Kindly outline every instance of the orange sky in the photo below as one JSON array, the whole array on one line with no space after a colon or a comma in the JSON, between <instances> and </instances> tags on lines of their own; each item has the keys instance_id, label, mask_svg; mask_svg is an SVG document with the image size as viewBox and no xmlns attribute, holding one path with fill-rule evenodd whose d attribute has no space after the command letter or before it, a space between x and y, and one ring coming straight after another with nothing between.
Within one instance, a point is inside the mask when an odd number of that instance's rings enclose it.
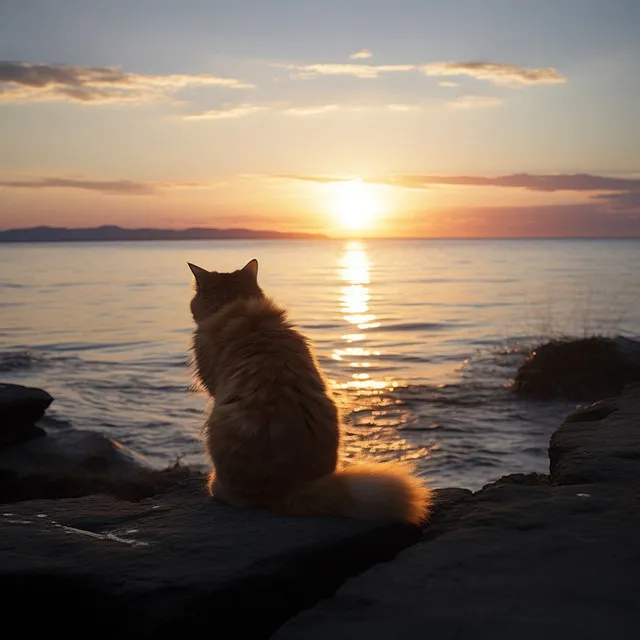
<instances>
[{"instance_id":1,"label":"orange sky","mask_svg":"<svg viewBox=\"0 0 640 640\"><path fill-rule=\"evenodd\" d=\"M494 1L471 0L447 4L426 0L371 4L262 2L245 0L219 5L185 0L178 18L169 0L106 3L99 8L66 0L29 10L30 3L16 3L0 23L0 229L40 225L81 227L116 224L127 227L228 227L319 232L334 236L640 236L640 134L635 106L640 103L640 85L634 81L640 62L639 3L623 0L609 2L533 0L514 3L508 17Z\"/></svg>"}]
</instances>

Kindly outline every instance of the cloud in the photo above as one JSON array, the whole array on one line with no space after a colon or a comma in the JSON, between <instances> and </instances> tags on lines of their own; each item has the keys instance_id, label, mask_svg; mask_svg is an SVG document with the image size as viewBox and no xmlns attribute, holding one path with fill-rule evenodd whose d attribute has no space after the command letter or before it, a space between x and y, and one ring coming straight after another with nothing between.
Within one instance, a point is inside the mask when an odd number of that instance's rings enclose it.
<instances>
[{"instance_id":1,"label":"cloud","mask_svg":"<svg viewBox=\"0 0 640 640\"><path fill-rule=\"evenodd\" d=\"M31 101L69 101L90 104L119 103L139 103L156 101L184 88L203 86L217 86L238 89L246 88L250 86L237 79L220 77L206 74L185 74L149 75L123 72L114 67L93 67L41 64L22 62L0 62L0 103L13 103Z\"/></svg>"},{"instance_id":2,"label":"cloud","mask_svg":"<svg viewBox=\"0 0 640 640\"><path fill-rule=\"evenodd\" d=\"M106 195L120 195L135 196L154 195L165 189L176 188L198 188L202 186L196 183L159 183L139 181L123 180L106 181L102 180L72 179L52 177L41 177L29 180L0 180L0 188L27 189L78 189L97 192Z\"/></svg>"},{"instance_id":3,"label":"cloud","mask_svg":"<svg viewBox=\"0 0 640 640\"><path fill-rule=\"evenodd\" d=\"M391 104L387 105L387 108L392 111L405 112L416 111L421 108L417 105L408 104L402 103Z\"/></svg>"},{"instance_id":4,"label":"cloud","mask_svg":"<svg viewBox=\"0 0 640 640\"><path fill-rule=\"evenodd\" d=\"M617 178L587 174L532 174L523 173L497 176L433 175L418 175L414 174L393 176L388 178L372 179L371 182L379 182L395 186L416 189L424 189L434 185L481 186L516 188L545 192L566 191L594 192L601 191L633 191L640 190L640 179L634 178Z\"/></svg>"},{"instance_id":5,"label":"cloud","mask_svg":"<svg viewBox=\"0 0 640 640\"><path fill-rule=\"evenodd\" d=\"M330 183L336 183L348 181L355 179L356 178L344 177L318 176L306 176L290 174L279 174L270 176L271 178L288 180L292 180L310 182L325 184Z\"/></svg>"},{"instance_id":6,"label":"cloud","mask_svg":"<svg viewBox=\"0 0 640 640\"><path fill-rule=\"evenodd\" d=\"M344 113L368 111L385 111L408 112L420 109L419 105L403 104L328 104L294 105L270 104L260 105L242 104L185 115L182 119L189 120L228 119L245 117L261 111L268 111L272 113L300 117L307 117L339 112Z\"/></svg>"},{"instance_id":7,"label":"cloud","mask_svg":"<svg viewBox=\"0 0 640 640\"><path fill-rule=\"evenodd\" d=\"M458 97L454 100L447 102L447 105L456 109L471 109L482 108L500 105L504 102L501 98L489 96L466 95Z\"/></svg>"},{"instance_id":8,"label":"cloud","mask_svg":"<svg viewBox=\"0 0 640 640\"><path fill-rule=\"evenodd\" d=\"M419 105L396 103L391 104L380 104L358 105L357 104L347 105L330 104L324 105L316 105L293 107L284 110L284 113L294 115L316 115L331 112L341 111L342 112L351 112L374 111L386 110L400 112L405 112L416 111L420 109Z\"/></svg>"},{"instance_id":9,"label":"cloud","mask_svg":"<svg viewBox=\"0 0 640 640\"><path fill-rule=\"evenodd\" d=\"M199 120L232 119L245 117L264 110L266 108L258 105L244 104L225 108L209 110L193 114L184 115L184 120Z\"/></svg>"},{"instance_id":10,"label":"cloud","mask_svg":"<svg viewBox=\"0 0 640 640\"><path fill-rule=\"evenodd\" d=\"M318 63L316 64L301 65L293 64L278 64L274 65L296 72L293 76L299 79L310 79L322 76L351 76L363 79L374 79L380 77L381 74L391 73L406 72L418 69L415 65L408 64L402 65L373 65L344 63Z\"/></svg>"},{"instance_id":11,"label":"cloud","mask_svg":"<svg viewBox=\"0 0 640 640\"><path fill-rule=\"evenodd\" d=\"M640 216L627 213L611 214L594 205L556 205L525 207L480 207L451 209L438 212L438 216L416 216L412 221L414 228L425 235L458 237L640 237Z\"/></svg>"},{"instance_id":12,"label":"cloud","mask_svg":"<svg viewBox=\"0 0 640 640\"><path fill-rule=\"evenodd\" d=\"M440 81L438 84L439 86L447 88L454 88L459 86L459 83L451 81Z\"/></svg>"},{"instance_id":13,"label":"cloud","mask_svg":"<svg viewBox=\"0 0 640 640\"><path fill-rule=\"evenodd\" d=\"M371 58L373 54L372 53L369 49L364 48L350 55L350 59L366 59Z\"/></svg>"},{"instance_id":14,"label":"cloud","mask_svg":"<svg viewBox=\"0 0 640 640\"><path fill-rule=\"evenodd\" d=\"M610 210L615 211L640 212L640 190L632 190L634 191L602 194L594 195L593 198L602 201Z\"/></svg>"},{"instance_id":15,"label":"cloud","mask_svg":"<svg viewBox=\"0 0 640 640\"><path fill-rule=\"evenodd\" d=\"M335 111L340 109L339 105L333 104L328 104L326 105L314 105L295 107L290 108L285 110L284 113L292 115L305 116L316 115Z\"/></svg>"},{"instance_id":16,"label":"cloud","mask_svg":"<svg viewBox=\"0 0 640 640\"><path fill-rule=\"evenodd\" d=\"M481 80L486 80L494 84L515 87L519 86L562 83L567 81L554 67L534 68L527 68L509 64L490 62L463 62L447 61L427 64L422 67L423 72L430 76L455 76L466 75Z\"/></svg>"},{"instance_id":17,"label":"cloud","mask_svg":"<svg viewBox=\"0 0 640 640\"><path fill-rule=\"evenodd\" d=\"M324 76L349 76L365 79L375 79L384 74L395 73L404 73L419 70L429 76L468 76L481 80L485 80L497 85L513 87L563 83L568 80L553 67L529 68L506 63L441 61L421 65L411 64L375 65L355 63L318 63L308 64L274 63L274 66L294 71L293 77L299 79L311 79ZM365 49L350 55L352 59L364 59L370 57L371 53ZM439 86L452 87L458 86L458 82L441 81Z\"/></svg>"},{"instance_id":18,"label":"cloud","mask_svg":"<svg viewBox=\"0 0 640 640\"><path fill-rule=\"evenodd\" d=\"M385 185L400 188L421 190L440 185L476 187L490 187L517 188L540 192L564 192L589 193L594 204L580 206L592 206L601 212L623 212L636 215L640 213L640 178L619 178L586 174L529 174L523 173L497 176L441 175L418 175L414 174L364 179L368 183ZM351 178L299 175L290 174L273 176L280 179L298 180L319 183L340 182Z\"/></svg>"}]
</instances>

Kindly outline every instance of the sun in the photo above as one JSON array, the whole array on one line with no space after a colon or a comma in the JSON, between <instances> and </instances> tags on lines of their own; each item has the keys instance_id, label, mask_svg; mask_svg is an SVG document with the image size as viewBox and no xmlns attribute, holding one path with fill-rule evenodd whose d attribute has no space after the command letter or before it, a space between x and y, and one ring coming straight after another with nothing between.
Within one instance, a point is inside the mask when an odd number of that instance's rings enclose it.
<instances>
[{"instance_id":1,"label":"sun","mask_svg":"<svg viewBox=\"0 0 640 640\"><path fill-rule=\"evenodd\" d=\"M365 183L360 179L356 179L332 184L331 189L332 211L338 218L342 226L351 230L362 230L372 227L376 217L381 211L381 202L376 189L373 185Z\"/></svg>"}]
</instances>

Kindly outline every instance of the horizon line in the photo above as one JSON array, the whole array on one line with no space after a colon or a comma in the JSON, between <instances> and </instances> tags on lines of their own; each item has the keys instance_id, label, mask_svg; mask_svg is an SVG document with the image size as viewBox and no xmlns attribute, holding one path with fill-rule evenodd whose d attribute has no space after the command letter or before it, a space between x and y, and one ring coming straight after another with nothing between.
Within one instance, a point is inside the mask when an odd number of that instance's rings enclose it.
<instances>
[{"instance_id":1,"label":"horizon line","mask_svg":"<svg viewBox=\"0 0 640 640\"><path fill-rule=\"evenodd\" d=\"M426 236L388 235L384 236L370 235L334 235L310 231L279 231L271 229L253 229L245 227L204 227L195 226L180 228L148 227L125 227L109 224L87 227L76 227L41 225L26 227L18 227L0 228L0 243L9 244L1 239L4 234L23 233L43 230L65 232L99 231L108 229L136 233L145 232L156 233L160 232L177 234L189 232L218 232L226 234L234 232L256 234L265 234L265 237L255 237L229 236L217 238L129 238L55 239L40 239L16 240L14 244L30 243L73 242L111 242L150 241L163 242L206 240L315 240L348 241L415 240L606 240L639 240L640 235L576 235L487 236Z\"/></svg>"}]
</instances>

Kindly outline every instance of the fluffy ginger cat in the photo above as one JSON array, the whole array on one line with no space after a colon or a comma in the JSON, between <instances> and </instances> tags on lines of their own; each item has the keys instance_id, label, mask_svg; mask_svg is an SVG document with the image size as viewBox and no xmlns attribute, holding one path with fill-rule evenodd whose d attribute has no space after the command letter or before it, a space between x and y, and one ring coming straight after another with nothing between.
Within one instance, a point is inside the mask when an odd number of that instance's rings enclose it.
<instances>
[{"instance_id":1,"label":"fluffy ginger cat","mask_svg":"<svg viewBox=\"0 0 640 640\"><path fill-rule=\"evenodd\" d=\"M264 294L257 282L258 262L252 259L244 268L230 273L210 272L189 262L195 281L195 292L190 305L196 327L193 337L193 363L196 376L215 401L204 427L205 447L214 469L209 482L211 494L232 505L263 508L279 514L300 515L334 515L379 522L402 521L416 524L427 518L431 493L403 462L359 463L343 467L338 462L340 439L340 417L308 342L286 318L286 312Z\"/></svg>"}]
</instances>

